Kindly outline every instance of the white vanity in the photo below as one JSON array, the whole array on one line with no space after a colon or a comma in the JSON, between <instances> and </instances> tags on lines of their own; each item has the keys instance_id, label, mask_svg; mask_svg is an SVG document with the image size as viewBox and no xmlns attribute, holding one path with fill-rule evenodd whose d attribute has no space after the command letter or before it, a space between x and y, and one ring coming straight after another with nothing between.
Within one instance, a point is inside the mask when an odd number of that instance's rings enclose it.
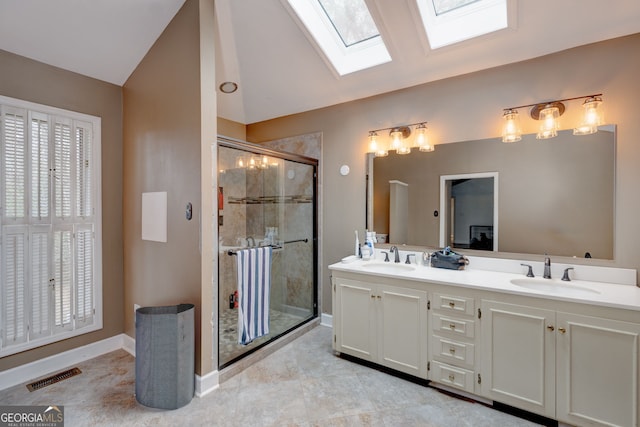
<instances>
[{"instance_id":1,"label":"white vanity","mask_svg":"<svg viewBox=\"0 0 640 427\"><path fill-rule=\"evenodd\" d=\"M551 280L542 278L542 263L532 262L536 278L527 278L520 261L474 257L465 271L457 271L382 261L382 254L376 253L376 260L339 263L329 266L332 272L334 350L431 381L443 387L484 400L496 401L573 425L638 426L640 414L640 289L636 285L636 271L601 267L553 264ZM575 266L570 282L559 281L563 268Z\"/></svg>"}]
</instances>

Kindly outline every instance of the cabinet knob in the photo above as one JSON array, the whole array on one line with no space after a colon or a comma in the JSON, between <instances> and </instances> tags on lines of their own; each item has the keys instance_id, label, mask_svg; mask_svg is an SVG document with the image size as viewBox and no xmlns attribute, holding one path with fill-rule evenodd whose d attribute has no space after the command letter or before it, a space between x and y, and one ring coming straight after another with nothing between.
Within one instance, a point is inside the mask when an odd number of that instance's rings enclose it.
<instances>
[{"instance_id":1,"label":"cabinet knob","mask_svg":"<svg viewBox=\"0 0 640 427\"><path fill-rule=\"evenodd\" d=\"M452 308L456 307L455 306L455 303L453 302L449 302L449 306Z\"/></svg>"},{"instance_id":2,"label":"cabinet knob","mask_svg":"<svg viewBox=\"0 0 640 427\"><path fill-rule=\"evenodd\" d=\"M377 297L375 295L371 295L371 298L374 299Z\"/></svg>"},{"instance_id":3,"label":"cabinet knob","mask_svg":"<svg viewBox=\"0 0 640 427\"><path fill-rule=\"evenodd\" d=\"M379 295L376 297L379 299L381 299L381 296Z\"/></svg>"},{"instance_id":4,"label":"cabinet knob","mask_svg":"<svg viewBox=\"0 0 640 427\"><path fill-rule=\"evenodd\" d=\"M453 328L454 330L456 326L454 325L456 324L449 324L449 328L453 330Z\"/></svg>"},{"instance_id":5,"label":"cabinet knob","mask_svg":"<svg viewBox=\"0 0 640 427\"><path fill-rule=\"evenodd\" d=\"M563 334L566 333L566 329L564 328L558 328L559 332Z\"/></svg>"},{"instance_id":6,"label":"cabinet knob","mask_svg":"<svg viewBox=\"0 0 640 427\"><path fill-rule=\"evenodd\" d=\"M554 331L555 329L553 325L548 325L547 328L549 331Z\"/></svg>"},{"instance_id":7,"label":"cabinet knob","mask_svg":"<svg viewBox=\"0 0 640 427\"><path fill-rule=\"evenodd\" d=\"M456 349L452 347L451 348L450 346L449 351L451 354L455 354Z\"/></svg>"},{"instance_id":8,"label":"cabinet knob","mask_svg":"<svg viewBox=\"0 0 640 427\"><path fill-rule=\"evenodd\" d=\"M453 382L455 378L456 377L452 374L449 374L449 377L448 377L451 382Z\"/></svg>"}]
</instances>

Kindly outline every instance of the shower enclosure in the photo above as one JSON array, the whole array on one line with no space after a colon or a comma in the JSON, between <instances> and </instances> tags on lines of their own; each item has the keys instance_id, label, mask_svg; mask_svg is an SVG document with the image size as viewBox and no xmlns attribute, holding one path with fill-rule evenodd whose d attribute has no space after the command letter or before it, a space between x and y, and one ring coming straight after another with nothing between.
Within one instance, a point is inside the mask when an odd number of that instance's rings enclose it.
<instances>
[{"instance_id":1,"label":"shower enclosure","mask_svg":"<svg viewBox=\"0 0 640 427\"><path fill-rule=\"evenodd\" d=\"M293 154L277 151L240 141L218 137L218 220L219 240L218 245L219 267L219 368L222 369L271 341L291 331L317 317L317 223L316 202L317 180L317 160ZM238 309L234 299L237 294L236 251L244 248L271 245L273 249L272 255L269 322L269 333L245 345L238 344Z\"/></svg>"}]
</instances>

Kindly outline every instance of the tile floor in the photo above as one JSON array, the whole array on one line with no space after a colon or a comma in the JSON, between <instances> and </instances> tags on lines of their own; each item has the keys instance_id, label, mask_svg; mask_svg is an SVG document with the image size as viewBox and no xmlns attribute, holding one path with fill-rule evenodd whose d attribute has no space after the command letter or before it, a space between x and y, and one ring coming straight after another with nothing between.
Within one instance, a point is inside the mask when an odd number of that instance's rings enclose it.
<instances>
[{"instance_id":1,"label":"tile floor","mask_svg":"<svg viewBox=\"0 0 640 427\"><path fill-rule=\"evenodd\" d=\"M331 328L319 326L220 385L218 389L201 398L195 398L185 407L171 411L149 409L137 403L133 394L135 385L134 358L123 350L116 351L77 365L83 371L80 375L31 393L22 385L0 391L0 404L13 405L37 404L42 405L58 404L65 406L65 426L279 426L474 426L500 427L537 425L526 420L503 413L480 404L451 397L432 388L423 386L335 356L331 348Z\"/></svg>"},{"instance_id":2,"label":"tile floor","mask_svg":"<svg viewBox=\"0 0 640 427\"><path fill-rule=\"evenodd\" d=\"M238 334L237 330L238 320L238 310L222 310L220 317L219 344L219 356L221 364L223 365L246 352L260 345L278 335L301 323L306 319L295 315L272 309L270 311L270 334L255 340L248 345L244 345L238 344Z\"/></svg>"}]
</instances>

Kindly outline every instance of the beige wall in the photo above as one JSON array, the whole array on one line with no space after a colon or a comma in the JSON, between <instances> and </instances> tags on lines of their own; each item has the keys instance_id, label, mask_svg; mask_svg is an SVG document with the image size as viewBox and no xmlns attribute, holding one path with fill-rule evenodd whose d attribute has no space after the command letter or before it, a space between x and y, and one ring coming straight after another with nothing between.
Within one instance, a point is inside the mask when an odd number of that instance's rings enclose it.
<instances>
[{"instance_id":1,"label":"beige wall","mask_svg":"<svg viewBox=\"0 0 640 427\"><path fill-rule=\"evenodd\" d=\"M211 172L200 173L204 169L211 170L212 145L215 141L215 99L213 60L213 37L209 34L213 29L213 0L186 2L124 85L124 254L124 308L125 333L134 337L134 304L145 306L172 305L180 303L196 304L196 373L210 372L212 364L211 320L213 291L212 272L212 228L205 218L211 219ZM166 190L168 203L167 220L167 243L143 241L141 237L141 193ZM189 201L193 204L193 220L185 219L185 207ZM200 221L204 240L200 240ZM201 35L200 24L207 26ZM203 266L202 257L209 260Z\"/></svg>"},{"instance_id":2,"label":"beige wall","mask_svg":"<svg viewBox=\"0 0 640 427\"><path fill-rule=\"evenodd\" d=\"M102 196L103 240L102 244L103 262L103 329L32 350L9 356L0 359L0 371L123 333L123 259L122 228L122 107L122 91L120 87L47 65L0 50L0 94L11 97L102 117Z\"/></svg>"},{"instance_id":3,"label":"beige wall","mask_svg":"<svg viewBox=\"0 0 640 427\"><path fill-rule=\"evenodd\" d=\"M438 143L497 137L501 134L502 110L507 107L602 92L606 108L607 121L618 124L614 250L615 261L611 265L639 269L640 265L638 250L640 200L637 187L640 180L640 145L637 140L640 134L637 101L640 90L637 78L640 73L640 34L573 49L531 60L427 84L370 98L254 124L247 126L247 140L257 142L318 131L323 132L323 165L324 183L323 216L324 230L321 237L323 241L322 294L324 312L331 313L328 265L353 251L353 229L365 229L365 156L368 130L428 120L430 136ZM566 128L577 121L581 109L579 101L573 101L562 118ZM523 132L535 132L535 122L523 119ZM341 164L350 165L352 173L342 177L338 171Z\"/></svg>"},{"instance_id":4,"label":"beige wall","mask_svg":"<svg viewBox=\"0 0 640 427\"><path fill-rule=\"evenodd\" d=\"M217 119L217 126L218 134L227 137L241 140L246 142L246 127L244 124L219 117Z\"/></svg>"}]
</instances>

